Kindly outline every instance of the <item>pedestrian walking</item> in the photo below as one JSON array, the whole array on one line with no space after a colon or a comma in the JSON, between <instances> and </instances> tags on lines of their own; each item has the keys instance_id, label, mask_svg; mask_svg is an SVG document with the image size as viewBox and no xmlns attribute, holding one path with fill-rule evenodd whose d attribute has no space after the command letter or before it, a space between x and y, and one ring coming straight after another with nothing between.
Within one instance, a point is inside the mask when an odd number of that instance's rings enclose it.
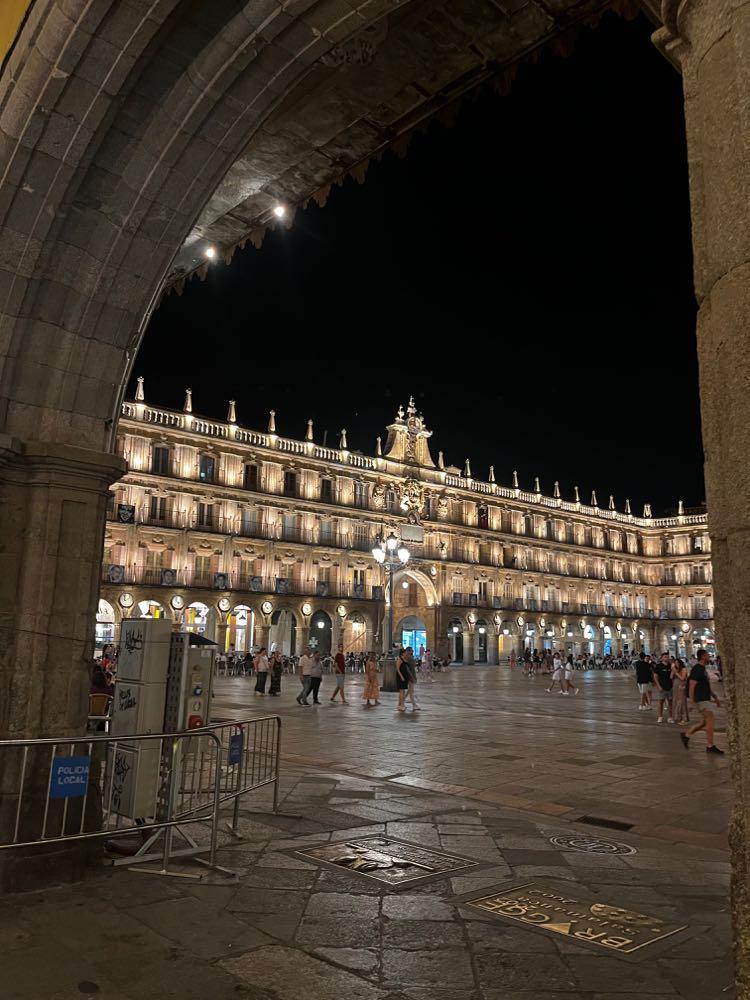
<instances>
[{"instance_id":1,"label":"pedestrian walking","mask_svg":"<svg viewBox=\"0 0 750 1000\"><path fill-rule=\"evenodd\" d=\"M311 650L309 646L305 646L303 654L299 660L299 673L302 689L296 700L298 704L305 705L309 705L307 699L312 688L311 669L313 663L313 659L311 655Z\"/></svg>"},{"instance_id":2,"label":"pedestrian walking","mask_svg":"<svg viewBox=\"0 0 750 1000\"><path fill-rule=\"evenodd\" d=\"M579 689L573 685L573 680L574 666L572 654L569 654L565 663L564 670L564 682L565 688L562 693L569 696L571 692L575 695L579 694Z\"/></svg>"},{"instance_id":3,"label":"pedestrian walking","mask_svg":"<svg viewBox=\"0 0 750 1000\"><path fill-rule=\"evenodd\" d=\"M701 716L700 722L695 723L684 732L679 734L684 746L688 750L690 737L705 728L706 736L706 752L712 754L723 755L723 751L714 745L715 716L712 701L720 708L720 701L712 690L707 670L710 660L708 652L701 648L697 654L697 661L690 671L688 686L688 694L690 701L694 704Z\"/></svg>"},{"instance_id":4,"label":"pedestrian walking","mask_svg":"<svg viewBox=\"0 0 750 1000\"><path fill-rule=\"evenodd\" d=\"M405 651L402 648L396 660L397 686L399 699L397 709L400 712L405 712L405 700L409 687L409 674Z\"/></svg>"},{"instance_id":5,"label":"pedestrian walking","mask_svg":"<svg viewBox=\"0 0 750 1000\"><path fill-rule=\"evenodd\" d=\"M266 647L261 647L254 661L254 666L256 677L255 696L265 696L265 690L268 674L269 664Z\"/></svg>"},{"instance_id":6,"label":"pedestrian walking","mask_svg":"<svg viewBox=\"0 0 750 1000\"><path fill-rule=\"evenodd\" d=\"M429 648L424 650L424 654L421 659L420 668L420 673L424 679L433 682L433 656L431 651Z\"/></svg>"},{"instance_id":7,"label":"pedestrian walking","mask_svg":"<svg viewBox=\"0 0 750 1000\"><path fill-rule=\"evenodd\" d=\"M673 695L672 702L672 716L676 724L683 725L689 723L689 714L687 698L688 671L686 665L680 658L676 658L672 664Z\"/></svg>"},{"instance_id":8,"label":"pedestrian walking","mask_svg":"<svg viewBox=\"0 0 750 1000\"><path fill-rule=\"evenodd\" d=\"M669 654L665 652L660 656L660 662L653 667L653 682L656 688L657 710L658 708L657 723L662 725L665 706L667 711L667 720L670 724L674 722L672 706L672 690L673 686L671 662Z\"/></svg>"},{"instance_id":9,"label":"pedestrian walking","mask_svg":"<svg viewBox=\"0 0 750 1000\"><path fill-rule=\"evenodd\" d=\"M313 704L320 704L318 696L322 680L323 666L320 653L316 650L313 655L312 663L310 667L311 691L313 699Z\"/></svg>"},{"instance_id":10,"label":"pedestrian walking","mask_svg":"<svg viewBox=\"0 0 750 1000\"><path fill-rule=\"evenodd\" d=\"M368 654L365 665L365 685L363 695L363 699L366 703L366 707L370 707L370 702L373 701L375 705L379 705L379 695L380 691L378 679L377 661L374 651Z\"/></svg>"},{"instance_id":11,"label":"pedestrian walking","mask_svg":"<svg viewBox=\"0 0 750 1000\"><path fill-rule=\"evenodd\" d=\"M636 662L636 681L640 696L639 710L647 710L651 708L652 673L651 658L641 651L640 657Z\"/></svg>"},{"instance_id":12,"label":"pedestrian walking","mask_svg":"<svg viewBox=\"0 0 750 1000\"><path fill-rule=\"evenodd\" d=\"M412 711L420 711L420 706L416 703L415 693L417 678L417 674L413 651L411 647L407 647L405 654L407 657L408 689L408 697L412 705Z\"/></svg>"},{"instance_id":13,"label":"pedestrian walking","mask_svg":"<svg viewBox=\"0 0 750 1000\"><path fill-rule=\"evenodd\" d=\"M552 692L556 683L558 683L560 694L565 694L563 681L564 675L564 669L563 662L558 652L555 652L552 661L552 679L549 687L546 689L548 693Z\"/></svg>"},{"instance_id":14,"label":"pedestrian walking","mask_svg":"<svg viewBox=\"0 0 750 1000\"><path fill-rule=\"evenodd\" d=\"M348 704L345 695L345 682L347 663L343 653L343 647L339 647L334 660L335 688L333 694L330 699L330 703L335 703L337 694L340 694L340 699L343 704Z\"/></svg>"},{"instance_id":15,"label":"pedestrian walking","mask_svg":"<svg viewBox=\"0 0 750 1000\"><path fill-rule=\"evenodd\" d=\"M281 692L281 680L283 669L282 654L277 650L272 652L269 661L270 684L269 691L269 696L279 696Z\"/></svg>"}]
</instances>

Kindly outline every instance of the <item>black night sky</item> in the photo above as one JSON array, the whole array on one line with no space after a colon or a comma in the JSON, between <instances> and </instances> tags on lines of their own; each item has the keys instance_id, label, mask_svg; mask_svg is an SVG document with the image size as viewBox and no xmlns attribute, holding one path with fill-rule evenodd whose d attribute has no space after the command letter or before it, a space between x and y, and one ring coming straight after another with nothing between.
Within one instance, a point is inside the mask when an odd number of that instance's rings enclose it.
<instances>
[{"instance_id":1,"label":"black night sky","mask_svg":"<svg viewBox=\"0 0 750 1000\"><path fill-rule=\"evenodd\" d=\"M500 483L509 483L515 467L527 489L537 474L547 494L559 478L565 498L578 483L584 500L595 487L602 505L613 492L619 509L630 496L635 514L646 499L661 513L683 498L687 507L703 502L703 489L687 173L680 77L652 46L647 20L625 21L609 14L598 29L585 33L567 60L549 53L520 72L508 96L486 93L465 102L455 128L432 127L414 140L403 161L390 154L371 166L364 186L349 181L320 209L314 205L296 216L292 229L271 233L261 250L238 251L231 266L214 265L206 282L191 281L182 297L167 297L154 316L133 371L146 377L146 401L180 409L185 386L193 387L195 412L225 419L227 399L236 397L240 424L263 429L273 407L279 434L302 438L308 416L315 420L315 439L337 445L339 428L347 427L349 448L373 454L377 436L412 392L432 431L433 457L442 448L448 464L461 465L470 456L474 477L485 479L491 462Z\"/></svg>"}]
</instances>

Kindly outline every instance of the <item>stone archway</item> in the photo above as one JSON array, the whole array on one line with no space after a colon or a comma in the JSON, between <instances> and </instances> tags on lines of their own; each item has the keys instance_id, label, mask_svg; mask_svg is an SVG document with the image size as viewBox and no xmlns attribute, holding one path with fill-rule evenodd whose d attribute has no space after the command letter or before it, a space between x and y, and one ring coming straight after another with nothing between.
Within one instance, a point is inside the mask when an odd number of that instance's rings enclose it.
<instances>
[{"instance_id":1,"label":"stone archway","mask_svg":"<svg viewBox=\"0 0 750 1000\"><path fill-rule=\"evenodd\" d=\"M424 622L426 649L436 650L438 611L439 602L436 586L429 575L415 568L407 567L396 572L394 579L394 623L405 617L412 617ZM399 630L394 628L394 641L400 642Z\"/></svg>"},{"instance_id":2,"label":"stone archway","mask_svg":"<svg viewBox=\"0 0 750 1000\"><path fill-rule=\"evenodd\" d=\"M79 691L92 645L107 491L125 467L111 452L122 386L146 323L173 263L188 270L203 244L226 224L224 215L205 213L215 191L226 198L252 166L251 138L270 143L260 130L272 114L303 104L300 88L315 79L319 105L307 103L296 157L285 148L270 188L288 183L299 201L341 175L340 155L325 157L330 98L340 67L365 67L379 46L399 48L422 27L418 3L338 6L302 2L291 15L281 4L271 14L249 2L169 0L142 9L112 0L72 0L63 8L53 0L35 0L0 73L0 363L0 524L4 587L0 593L0 732L5 735L54 735L81 731L85 710ZM745 853L750 805L744 762L750 754L750 716L746 671L734 669L747 632L750 561L747 557L750 429L745 403L750 372L746 319L750 312L750 202L746 161L748 84L745 68L750 29L746 4L725 0L645 0L662 24L654 41L683 70L689 155L706 478L715 581L717 623L731 695L731 738L738 803L734 816L735 912L740 991L750 991L750 870ZM495 61L502 67L608 3L557 3L536 33L497 7L497 23L487 26L487 42L497 35L497 48L485 48L454 20L462 44L478 61L455 71L466 87ZM350 117L329 147L352 150L342 169L356 167L385 142L408 131L409 117L388 121L383 131L352 128ZM249 216L264 226L272 207L271 189L256 195ZM427 95L415 115L424 118L451 83L441 75L440 95ZM302 188L290 181L302 162ZM398 5L399 16L386 23L383 16ZM28 690L45 690L45 698L27 698ZM386 106L372 87L372 102ZM393 92L406 93L405 80Z\"/></svg>"}]
</instances>

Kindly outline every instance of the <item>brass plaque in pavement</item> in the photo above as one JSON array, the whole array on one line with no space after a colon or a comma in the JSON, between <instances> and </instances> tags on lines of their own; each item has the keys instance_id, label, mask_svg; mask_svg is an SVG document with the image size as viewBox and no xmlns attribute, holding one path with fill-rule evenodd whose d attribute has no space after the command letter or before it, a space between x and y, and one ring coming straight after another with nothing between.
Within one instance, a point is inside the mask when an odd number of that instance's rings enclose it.
<instances>
[{"instance_id":1,"label":"brass plaque in pavement","mask_svg":"<svg viewBox=\"0 0 750 1000\"><path fill-rule=\"evenodd\" d=\"M557 835L550 837L550 843L563 850L574 850L580 852L611 856L628 856L638 853L634 847L620 842L611 841L605 838L592 837L591 835L579 833Z\"/></svg>"},{"instance_id":2,"label":"brass plaque in pavement","mask_svg":"<svg viewBox=\"0 0 750 1000\"><path fill-rule=\"evenodd\" d=\"M543 883L530 883L476 898L461 905L569 937L575 940L625 954L630 954L687 928L687 926L670 923L658 918L608 904L585 902Z\"/></svg>"},{"instance_id":3,"label":"brass plaque in pavement","mask_svg":"<svg viewBox=\"0 0 750 1000\"><path fill-rule=\"evenodd\" d=\"M326 863L375 880L392 887L402 887L427 878L443 874L452 874L457 871L477 866L479 862L446 854L402 841L380 836L372 836L310 847L295 851L296 855L306 859Z\"/></svg>"}]
</instances>

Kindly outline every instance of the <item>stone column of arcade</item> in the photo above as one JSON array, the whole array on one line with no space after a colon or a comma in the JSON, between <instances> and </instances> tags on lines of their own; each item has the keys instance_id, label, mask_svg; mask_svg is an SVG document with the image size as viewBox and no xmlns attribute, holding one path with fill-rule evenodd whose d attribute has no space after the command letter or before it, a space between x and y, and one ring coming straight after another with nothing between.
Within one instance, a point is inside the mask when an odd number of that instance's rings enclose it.
<instances>
[{"instance_id":1,"label":"stone column of arcade","mask_svg":"<svg viewBox=\"0 0 750 1000\"><path fill-rule=\"evenodd\" d=\"M653 36L658 47L682 68L691 194L695 283L699 303L698 344L709 529L712 543L718 648L722 655L729 688L729 742L736 801L729 834L733 870L732 897L738 999L750 998L750 665L746 653L750 622L750 413L748 402L750 383L750 144L750 3L734 0L665 0L661 7L665 27Z\"/></svg>"},{"instance_id":2,"label":"stone column of arcade","mask_svg":"<svg viewBox=\"0 0 750 1000\"><path fill-rule=\"evenodd\" d=\"M126 471L124 461L116 456L59 444L27 440L0 434L0 739L80 735L85 731L103 538L108 487ZM56 845L30 851L8 851L0 853L0 891L23 890L81 877L87 848ZM12 837L21 758L7 753L0 762L0 837L5 843ZM39 836L38 822L46 797L46 759L37 761L38 774L28 770L25 786L29 793L21 819L21 835Z\"/></svg>"}]
</instances>

